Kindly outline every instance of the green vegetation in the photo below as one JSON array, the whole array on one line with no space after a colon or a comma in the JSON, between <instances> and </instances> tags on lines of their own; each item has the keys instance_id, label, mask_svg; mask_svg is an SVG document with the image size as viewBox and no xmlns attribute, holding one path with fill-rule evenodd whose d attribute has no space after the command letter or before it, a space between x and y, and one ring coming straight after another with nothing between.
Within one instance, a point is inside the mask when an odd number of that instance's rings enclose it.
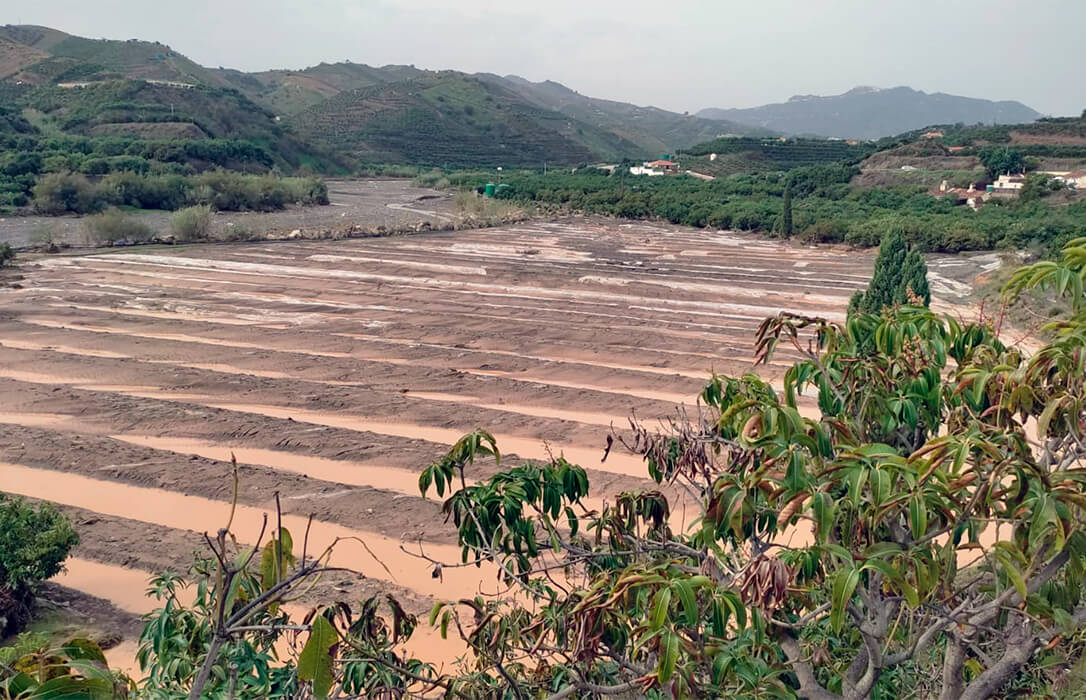
<instances>
[{"instance_id":1,"label":"green vegetation","mask_svg":"<svg viewBox=\"0 0 1086 700\"><path fill-rule=\"evenodd\" d=\"M438 166L539 165L549 161L555 163L579 163L641 150L616 134L581 124L571 130L568 116L548 110L482 80L461 74L444 73L425 76L405 83L394 83L341 92L288 120L292 128L311 139L354 152L359 159Z\"/></svg>"},{"instance_id":2,"label":"green vegetation","mask_svg":"<svg viewBox=\"0 0 1086 700\"><path fill-rule=\"evenodd\" d=\"M28 621L34 593L37 585L58 573L69 552L78 542L78 537L66 518L49 504L35 506L0 492L0 637L18 632Z\"/></svg>"},{"instance_id":3,"label":"green vegetation","mask_svg":"<svg viewBox=\"0 0 1086 700\"><path fill-rule=\"evenodd\" d=\"M872 152L873 148L867 144L854 145L842 140L795 138L782 139L776 138L727 137L720 138L685 149L684 154L689 155L701 156L713 153L721 154L738 153L756 153L780 170L843 161L858 161Z\"/></svg>"},{"instance_id":4,"label":"green vegetation","mask_svg":"<svg viewBox=\"0 0 1086 700\"><path fill-rule=\"evenodd\" d=\"M6 698L22 700L114 700L127 697L134 685L122 674L109 671L103 650L94 642L84 638L72 638L57 646L51 646L46 638L33 635L21 635L13 646L0 649L0 661L10 672L0 675L0 693Z\"/></svg>"},{"instance_id":5,"label":"green vegetation","mask_svg":"<svg viewBox=\"0 0 1086 700\"><path fill-rule=\"evenodd\" d=\"M15 253L9 244L5 242L6 243L0 243L0 268L7 266L15 259Z\"/></svg>"},{"instance_id":6,"label":"green vegetation","mask_svg":"<svg viewBox=\"0 0 1086 700\"><path fill-rule=\"evenodd\" d=\"M43 214L92 213L109 206L149 209L174 210L196 205L205 205L221 211L271 211L281 209L290 204L314 205L328 203L326 185L318 178L285 178L266 175L256 176L224 171L211 171L193 176L170 175L150 176L126 172L110 174L93 182L79 173L54 173L43 176L33 189L33 207Z\"/></svg>"},{"instance_id":7,"label":"green vegetation","mask_svg":"<svg viewBox=\"0 0 1086 700\"><path fill-rule=\"evenodd\" d=\"M814 242L843 242L859 246L878 246L885 231L901 230L907 243L923 252L1007 249L1030 249L1052 255L1067 241L1086 234L1086 201L1057 207L1044 200L990 201L978 212L931 195L924 186L899 186L875 189L849 185L858 168L844 164L829 164L776 172L736 176L705 182L689 177L637 177L622 173L611 177L597 171L553 172L545 176L538 173L508 172L503 181L508 185L499 196L523 202L553 203L592 213L636 219L652 218L685 225L771 232L780 226L786 184L791 182L794 237ZM449 174L452 184L478 189L490 180L490 174Z\"/></svg>"},{"instance_id":8,"label":"green vegetation","mask_svg":"<svg viewBox=\"0 0 1086 700\"><path fill-rule=\"evenodd\" d=\"M1029 161L1020 149L1004 147L988 147L980 149L978 154L990 177L995 178L1001 175L1023 173L1030 168L1035 168L1036 164Z\"/></svg>"},{"instance_id":9,"label":"green vegetation","mask_svg":"<svg viewBox=\"0 0 1086 700\"><path fill-rule=\"evenodd\" d=\"M212 213L211 207L207 205L196 205L176 211L170 218L171 231L176 238L181 241L191 241L206 238L210 230Z\"/></svg>"},{"instance_id":10,"label":"green vegetation","mask_svg":"<svg viewBox=\"0 0 1086 700\"><path fill-rule=\"evenodd\" d=\"M87 228L94 241L99 243L124 241L130 243L147 241L154 235L154 231L144 222L127 214L116 208L111 208L87 218Z\"/></svg>"},{"instance_id":11,"label":"green vegetation","mask_svg":"<svg viewBox=\"0 0 1086 700\"><path fill-rule=\"evenodd\" d=\"M872 279L865 291L856 293L849 302L849 314L861 312L878 315L885 308L897 305L913 305L926 307L930 305L931 296L927 276L926 263L918 250L907 248L903 234L897 230L892 230L882 240L874 268Z\"/></svg>"},{"instance_id":12,"label":"green vegetation","mask_svg":"<svg viewBox=\"0 0 1086 700\"><path fill-rule=\"evenodd\" d=\"M340 173L348 171L344 161L329 151L305 142L279 123L276 117L231 88L211 87L180 88L148 83L141 80L107 80L76 89L47 85L15 92L11 106L0 109L0 211L26 207L37 182L51 173L81 173L91 178L120 173L158 176L175 175L190 176L218 168L255 175L271 171Z\"/></svg>"},{"instance_id":13,"label":"green vegetation","mask_svg":"<svg viewBox=\"0 0 1086 700\"><path fill-rule=\"evenodd\" d=\"M776 230L781 234L788 237L794 234L793 204L792 199L792 185L790 179L785 185L784 191L782 197L782 212L779 226Z\"/></svg>"}]
</instances>

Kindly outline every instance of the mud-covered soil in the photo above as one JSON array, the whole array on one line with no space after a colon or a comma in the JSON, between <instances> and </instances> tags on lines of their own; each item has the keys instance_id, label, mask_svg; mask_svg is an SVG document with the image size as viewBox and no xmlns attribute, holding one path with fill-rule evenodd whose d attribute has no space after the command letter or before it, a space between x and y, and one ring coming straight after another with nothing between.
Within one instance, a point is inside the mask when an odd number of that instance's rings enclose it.
<instances>
[{"instance_id":1,"label":"mud-covered soil","mask_svg":"<svg viewBox=\"0 0 1086 700\"><path fill-rule=\"evenodd\" d=\"M311 552L340 539L334 563L363 573L359 581L331 580L329 590L351 599L390 589L419 612L435 598L456 598L496 589L493 569L452 568L436 579L419 549L434 558L458 559L451 525L443 523L438 500L419 497L417 473L464 433L482 427L496 434L505 464L561 454L587 468L593 487L587 508L648 484L641 462L618 447L603 461L608 431L623 435L632 412L650 423L696 407L694 398L712 372L749 372L753 337L762 318L786 310L840 320L849 296L869 278L873 253L797 246L740 234L573 218L504 228L344 241L304 241L123 250L64 256L23 255L0 292L0 489L60 504L73 518L83 539L58 585L134 616L155 607L142 593L152 572L187 567L203 536L223 526L231 509L233 454L240 479L234 528L242 543L254 541L278 494L287 527L298 533L311 525ZM936 302L945 306L969 297L971 280L996 258L930 258ZM793 356L784 348L773 362L756 370L775 383ZM475 465L468 477L483 479L498 467L492 459ZM678 527L695 516L677 506Z\"/></svg>"}]
</instances>

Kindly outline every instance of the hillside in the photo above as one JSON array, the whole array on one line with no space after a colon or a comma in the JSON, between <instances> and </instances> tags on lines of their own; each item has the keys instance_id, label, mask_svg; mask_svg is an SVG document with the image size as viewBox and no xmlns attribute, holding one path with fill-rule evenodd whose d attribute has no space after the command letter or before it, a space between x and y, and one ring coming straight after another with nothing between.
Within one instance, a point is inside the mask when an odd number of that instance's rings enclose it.
<instances>
[{"instance_id":1,"label":"hillside","mask_svg":"<svg viewBox=\"0 0 1086 700\"><path fill-rule=\"evenodd\" d=\"M716 177L787 170L809 166L837 164L855 164L875 150L873 145L838 140L789 138L725 137L698 144L686 150L682 155L682 168Z\"/></svg>"},{"instance_id":2,"label":"hillside","mask_svg":"<svg viewBox=\"0 0 1086 700\"><path fill-rule=\"evenodd\" d=\"M48 54L32 47L13 40L0 34L0 79L18 73L29 66L40 62L48 58Z\"/></svg>"},{"instance_id":3,"label":"hillside","mask_svg":"<svg viewBox=\"0 0 1086 700\"><path fill-rule=\"evenodd\" d=\"M470 75L452 71L422 71L411 66L393 65L380 67L344 62L332 64L325 63L298 71L279 70L248 74L231 71L220 71L222 76L257 102L284 116L296 115L340 93L419 79L444 80L476 79L495 87L500 95L513 94L530 104L547 111L559 113L579 123L579 128L591 127L591 131L611 133L603 140L618 144L625 142L634 145L599 149L599 137L583 144L597 157L644 157L682 149L727 133L747 135L765 135L773 132L732 122L699 118L655 108L587 97L553 81L531 82L516 76L500 76L486 73ZM476 108L485 109L485 105L475 104Z\"/></svg>"},{"instance_id":4,"label":"hillside","mask_svg":"<svg viewBox=\"0 0 1086 700\"><path fill-rule=\"evenodd\" d=\"M282 116L294 115L320 102L341 92L417 78L425 73L410 66L399 66L393 65L377 67L347 62L335 63L324 63L300 70L274 70L252 73L223 69L218 70L221 77L255 101Z\"/></svg>"},{"instance_id":5,"label":"hillside","mask_svg":"<svg viewBox=\"0 0 1086 700\"><path fill-rule=\"evenodd\" d=\"M7 25L0 28L0 39L19 43L42 56L41 60L21 66L19 70L6 74L9 79L37 85L58 82L77 82L124 78L179 82L223 87L228 84L214 73L161 43L137 40L87 39L44 27Z\"/></svg>"},{"instance_id":6,"label":"hillside","mask_svg":"<svg viewBox=\"0 0 1086 700\"><path fill-rule=\"evenodd\" d=\"M993 124L1026 123L1039 118L1041 114L1019 102L1009 101L997 102L938 93L926 93L906 87L898 87L890 89L857 88L841 95L831 96L794 96L787 102L745 109L704 109L697 116L714 119L727 119L788 134L811 135L823 137L874 139L906 132L934 124Z\"/></svg>"},{"instance_id":7,"label":"hillside","mask_svg":"<svg viewBox=\"0 0 1086 700\"><path fill-rule=\"evenodd\" d=\"M217 72L208 70L164 45L143 41L89 40L40 26L0 26L0 66L7 78L0 80L0 98L7 111L0 121L0 133L39 137L118 138L161 144L162 160L204 168L209 164L205 159L184 157L178 154L207 152L207 148L180 147L179 142L198 140L210 142L211 152L243 155L242 161L233 155L214 162L246 170L265 169L273 164L288 172L303 167L321 171L342 172L345 166L333 156L293 135L271 112L253 102ZM134 145L128 150L145 155L155 150ZM82 153L101 153L102 149L82 146Z\"/></svg>"},{"instance_id":8,"label":"hillside","mask_svg":"<svg viewBox=\"0 0 1086 700\"><path fill-rule=\"evenodd\" d=\"M396 161L435 165L532 165L587 162L595 159L617 158L642 151L640 147L616 134L571 119L565 115L539 106L494 83L457 72L428 73L417 79L340 92L290 119L288 123L300 133L336 147L348 148L362 161Z\"/></svg>"}]
</instances>

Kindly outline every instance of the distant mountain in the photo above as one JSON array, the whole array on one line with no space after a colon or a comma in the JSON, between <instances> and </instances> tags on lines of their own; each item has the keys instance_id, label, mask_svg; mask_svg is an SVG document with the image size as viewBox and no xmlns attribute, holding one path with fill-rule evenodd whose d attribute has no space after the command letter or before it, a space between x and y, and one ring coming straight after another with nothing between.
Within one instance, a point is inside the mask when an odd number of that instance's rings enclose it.
<instances>
[{"instance_id":1,"label":"distant mountain","mask_svg":"<svg viewBox=\"0 0 1086 700\"><path fill-rule=\"evenodd\" d=\"M479 74L480 79L493 82L516 92L539 106L559 112L600 129L610 131L639 146L645 153L654 155L667 153L720 137L725 134L751 136L776 135L770 130L741 124L728 120L685 115L649 106L645 107L614 101L587 97L555 81L532 82L518 76L499 77L491 74Z\"/></svg>"},{"instance_id":2,"label":"distant mountain","mask_svg":"<svg viewBox=\"0 0 1086 700\"><path fill-rule=\"evenodd\" d=\"M743 109L703 109L697 116L710 119L724 119L784 133L843 138L875 139L899 134L933 124L1022 123L1034 121L1043 115L1017 101L994 101L936 93L931 94L905 87L886 89L859 87L841 95L831 96L800 95L790 98L788 102Z\"/></svg>"}]
</instances>

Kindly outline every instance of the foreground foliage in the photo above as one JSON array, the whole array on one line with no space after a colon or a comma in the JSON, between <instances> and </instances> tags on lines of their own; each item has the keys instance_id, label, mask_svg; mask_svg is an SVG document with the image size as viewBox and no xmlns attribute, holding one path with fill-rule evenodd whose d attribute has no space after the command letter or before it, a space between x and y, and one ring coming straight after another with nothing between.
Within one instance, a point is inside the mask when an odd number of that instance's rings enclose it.
<instances>
[{"instance_id":1,"label":"foreground foliage","mask_svg":"<svg viewBox=\"0 0 1086 700\"><path fill-rule=\"evenodd\" d=\"M78 537L66 518L49 504L30 505L21 499L0 492L0 637L19 631L29 618L30 606L36 586L59 572L69 552L78 542Z\"/></svg>"},{"instance_id":2,"label":"foreground foliage","mask_svg":"<svg viewBox=\"0 0 1086 700\"><path fill-rule=\"evenodd\" d=\"M131 682L121 674L109 671L102 649L90 639L74 638L52 648L42 640L21 638L15 645L3 649L16 652L9 655L0 654L3 666L0 675L0 698L11 700L113 700L127 696L132 688Z\"/></svg>"}]
</instances>

